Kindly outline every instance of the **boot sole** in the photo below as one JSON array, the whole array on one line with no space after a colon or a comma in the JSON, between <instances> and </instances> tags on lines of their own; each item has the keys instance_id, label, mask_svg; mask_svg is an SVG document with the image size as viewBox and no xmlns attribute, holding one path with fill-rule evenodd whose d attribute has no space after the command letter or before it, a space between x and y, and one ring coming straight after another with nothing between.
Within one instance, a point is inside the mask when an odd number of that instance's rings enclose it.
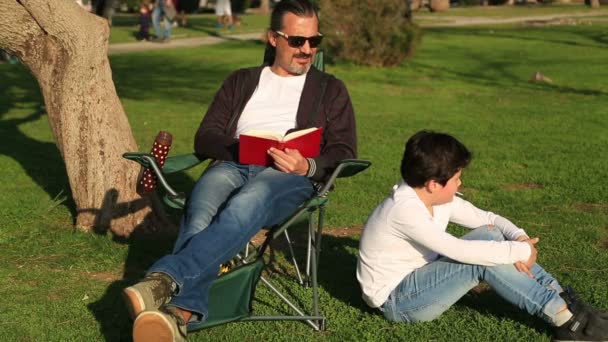
<instances>
[{"instance_id":1,"label":"boot sole","mask_svg":"<svg viewBox=\"0 0 608 342\"><path fill-rule=\"evenodd\" d=\"M139 314L143 312L146 308L142 297L139 292L135 290L130 288L125 288L122 293L125 300L129 314L132 320L135 320Z\"/></svg>"},{"instance_id":2,"label":"boot sole","mask_svg":"<svg viewBox=\"0 0 608 342\"><path fill-rule=\"evenodd\" d=\"M171 342L175 341L174 333L171 322L162 314L160 312L152 311L148 311L137 317L133 326L133 342Z\"/></svg>"}]
</instances>

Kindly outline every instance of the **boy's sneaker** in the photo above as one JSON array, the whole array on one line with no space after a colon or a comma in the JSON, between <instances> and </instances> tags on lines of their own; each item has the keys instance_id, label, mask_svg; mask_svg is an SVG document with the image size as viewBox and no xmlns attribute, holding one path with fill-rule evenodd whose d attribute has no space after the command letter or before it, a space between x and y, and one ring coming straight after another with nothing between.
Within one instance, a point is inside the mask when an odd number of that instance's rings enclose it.
<instances>
[{"instance_id":1,"label":"boy's sneaker","mask_svg":"<svg viewBox=\"0 0 608 342\"><path fill-rule=\"evenodd\" d=\"M553 341L557 342L588 341L608 341L608 322L597 315L593 314L588 311L584 311L579 313L574 313L574 316L562 326L556 328L553 338Z\"/></svg>"},{"instance_id":2,"label":"boy's sneaker","mask_svg":"<svg viewBox=\"0 0 608 342\"><path fill-rule=\"evenodd\" d=\"M175 307L163 305L159 310L147 311L140 314L135 321L133 327L133 342L177 342L186 341L186 335L187 331L185 322Z\"/></svg>"},{"instance_id":3,"label":"boy's sneaker","mask_svg":"<svg viewBox=\"0 0 608 342\"><path fill-rule=\"evenodd\" d=\"M553 340L557 342L572 341L604 341L608 342L608 315L584 303L574 292L571 288L566 287L566 290L559 295L566 301L568 308L572 313L573 317L563 325L556 328Z\"/></svg>"},{"instance_id":4,"label":"boy's sneaker","mask_svg":"<svg viewBox=\"0 0 608 342\"><path fill-rule=\"evenodd\" d=\"M132 319L134 319L141 313L146 310L155 310L159 308L170 300L176 286L172 279L167 274L161 273L151 273L145 277L142 281L132 286L128 287L123 290L123 296Z\"/></svg>"},{"instance_id":5,"label":"boy's sneaker","mask_svg":"<svg viewBox=\"0 0 608 342\"><path fill-rule=\"evenodd\" d=\"M567 303L568 307L572 311L587 310L599 316L604 319L608 320L608 313L595 308L585 303L581 298L570 286L566 286L564 290L560 295Z\"/></svg>"}]
</instances>

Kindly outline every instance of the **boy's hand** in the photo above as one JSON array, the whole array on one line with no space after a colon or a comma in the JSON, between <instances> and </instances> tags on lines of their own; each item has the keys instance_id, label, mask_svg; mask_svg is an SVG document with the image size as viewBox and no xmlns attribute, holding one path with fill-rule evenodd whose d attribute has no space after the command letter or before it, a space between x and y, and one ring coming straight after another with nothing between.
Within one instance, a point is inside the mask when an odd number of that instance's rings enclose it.
<instances>
[{"instance_id":1,"label":"boy's hand","mask_svg":"<svg viewBox=\"0 0 608 342\"><path fill-rule=\"evenodd\" d=\"M538 237L534 238L530 238L526 236L521 236L517 238L517 241L524 242L528 243L530 247L531 251L530 256L528 260L524 262L520 261L515 263L515 266L517 270L523 273L526 273L530 278L534 278L530 270L536 261L538 252L535 246L539 241Z\"/></svg>"},{"instance_id":2,"label":"boy's hand","mask_svg":"<svg viewBox=\"0 0 608 342\"><path fill-rule=\"evenodd\" d=\"M294 149L289 149L287 148L283 151L273 148L268 149L268 153L274 160L274 164L276 168L284 172L288 173L292 173L304 176L308 173L309 165L307 160L302 156L298 150Z\"/></svg>"}]
</instances>

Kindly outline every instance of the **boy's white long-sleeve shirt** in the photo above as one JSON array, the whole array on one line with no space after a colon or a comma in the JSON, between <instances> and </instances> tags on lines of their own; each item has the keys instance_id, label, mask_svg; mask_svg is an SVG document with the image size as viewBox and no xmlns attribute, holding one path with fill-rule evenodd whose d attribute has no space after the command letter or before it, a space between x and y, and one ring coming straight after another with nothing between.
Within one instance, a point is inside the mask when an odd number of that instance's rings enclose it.
<instances>
[{"instance_id":1,"label":"boy's white long-sleeve shirt","mask_svg":"<svg viewBox=\"0 0 608 342\"><path fill-rule=\"evenodd\" d=\"M446 232L448 223L452 222L471 229L486 225L493 225L502 232L509 241L527 233L508 220L491 212L485 211L458 197L451 202L433 207L433 216L412 188L403 182L394 187L392 195L386 198L372 213L365 224L361 238L357 270L357 276L363 292L363 298L370 307L379 307L384 303L394 288L410 273L442 256L464 263L491 266L526 261L530 256L531 250L527 242L507 241L476 241L460 239Z\"/></svg>"}]
</instances>

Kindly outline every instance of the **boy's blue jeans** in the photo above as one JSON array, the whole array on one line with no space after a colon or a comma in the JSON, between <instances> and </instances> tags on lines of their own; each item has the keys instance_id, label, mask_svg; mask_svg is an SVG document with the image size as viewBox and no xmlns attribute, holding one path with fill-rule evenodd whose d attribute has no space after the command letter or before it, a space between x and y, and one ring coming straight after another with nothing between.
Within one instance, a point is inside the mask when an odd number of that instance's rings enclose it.
<instances>
[{"instance_id":1,"label":"boy's blue jeans","mask_svg":"<svg viewBox=\"0 0 608 342\"><path fill-rule=\"evenodd\" d=\"M496 293L509 302L533 315L537 315L555 326L555 314L565 307L566 303L559 295L563 290L555 279L536 263L530 271L534 275L534 279L516 269L514 265L486 266L465 264L457 262L446 257L442 257L407 275L398 286L394 289L385 303L380 308L386 318L391 321L408 322L429 321L436 318L482 281L486 281ZM469 240L492 240L501 241L506 239L496 227L484 226L478 228L461 238Z\"/></svg>"},{"instance_id":2,"label":"boy's blue jeans","mask_svg":"<svg viewBox=\"0 0 608 342\"><path fill-rule=\"evenodd\" d=\"M208 293L212 282L216 279L220 264L229 260L242 250L251 238L262 228L280 223L293 214L300 205L313 195L313 185L307 177L286 173L270 168L252 165L244 165L232 162L221 162L207 170L201 177L193 190L181 222L179 235L173 253L158 260L147 272L165 272L177 283L178 291L169 304L192 312L198 315L197 319L207 317Z\"/></svg>"}]
</instances>

